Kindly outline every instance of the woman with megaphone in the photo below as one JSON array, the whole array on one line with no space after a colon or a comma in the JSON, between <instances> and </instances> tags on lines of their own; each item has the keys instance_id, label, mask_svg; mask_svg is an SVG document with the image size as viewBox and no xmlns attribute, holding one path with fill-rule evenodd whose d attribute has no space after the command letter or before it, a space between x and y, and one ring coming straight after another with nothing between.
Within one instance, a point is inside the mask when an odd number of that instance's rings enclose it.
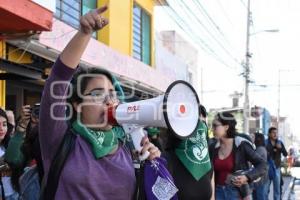
<instances>
[{"instance_id":1,"label":"woman with megaphone","mask_svg":"<svg viewBox=\"0 0 300 200\"><path fill-rule=\"evenodd\" d=\"M106 123L106 113L109 107L119 103L122 99L123 93L122 89L116 80L109 72L95 68L77 69L81 57L94 31L100 30L108 24L108 20L100 16L108 8L105 6L92 11L81 17L79 30L65 48L53 66L51 74L46 82L42 97L40 113L40 139L45 175L42 186L42 199L108 199L129 200L134 198L136 185L136 179L131 157L130 150L124 145L125 141L124 131L119 127L114 127ZM142 142L143 147L141 153L148 151L150 160L160 157L160 151L145 137ZM69 121L65 120L70 116Z\"/></svg>"}]
</instances>

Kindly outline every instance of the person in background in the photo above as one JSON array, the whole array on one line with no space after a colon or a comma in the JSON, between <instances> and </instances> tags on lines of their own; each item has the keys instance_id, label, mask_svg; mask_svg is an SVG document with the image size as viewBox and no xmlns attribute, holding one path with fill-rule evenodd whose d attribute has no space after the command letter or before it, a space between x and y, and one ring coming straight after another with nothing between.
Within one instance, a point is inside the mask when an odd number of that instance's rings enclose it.
<instances>
[{"instance_id":1,"label":"person in background","mask_svg":"<svg viewBox=\"0 0 300 200\"><path fill-rule=\"evenodd\" d=\"M287 156L287 152L283 143L278 137L278 133L277 128L273 127L270 127L268 133L268 138L266 142L266 146L268 155L269 175L268 186L268 192L270 187L271 182L273 182L273 195L274 200L280 200L281 198L281 168L280 170L281 162L281 155L285 156L286 157Z\"/></svg>"},{"instance_id":2,"label":"person in background","mask_svg":"<svg viewBox=\"0 0 300 200\"><path fill-rule=\"evenodd\" d=\"M253 184L254 189L253 194L253 200L268 200L268 189L267 191L268 185L268 173L266 173L266 174L256 181ZM267 151L265 145L265 139L263 134L259 133L255 133L254 136L254 143L256 147L256 151L267 163Z\"/></svg>"},{"instance_id":3,"label":"person in background","mask_svg":"<svg viewBox=\"0 0 300 200\"><path fill-rule=\"evenodd\" d=\"M6 110L6 116L7 114L9 124L11 124L13 128L12 129L11 134L14 134L15 130L15 116L13 112L14 111L8 110Z\"/></svg>"},{"instance_id":4,"label":"person in background","mask_svg":"<svg viewBox=\"0 0 300 200\"><path fill-rule=\"evenodd\" d=\"M178 189L178 199L183 200L215 200L214 189L214 179L212 166L211 161L209 155L207 139L207 125L203 120L199 120L198 126L196 130L189 138L185 139L180 139L174 136L172 133L168 133L168 136L166 150L162 156L167 160L169 170L174 179L175 184ZM206 117L206 112L204 111Z\"/></svg>"},{"instance_id":5,"label":"person in background","mask_svg":"<svg viewBox=\"0 0 300 200\"><path fill-rule=\"evenodd\" d=\"M151 142L157 147L161 150L159 151L163 151L162 142L160 140L160 129L156 127L147 127L146 130L148 136L150 141Z\"/></svg>"},{"instance_id":6,"label":"person in background","mask_svg":"<svg viewBox=\"0 0 300 200\"><path fill-rule=\"evenodd\" d=\"M252 142L236 133L236 126L237 122L232 114L228 112L223 112L216 115L213 121L212 126L213 132L216 139L215 142L210 145L210 155L214 167L215 179L215 194L217 200L228 200L251 199L251 190L249 184L266 173L266 163L255 150L255 148ZM251 167L250 163L255 167Z\"/></svg>"},{"instance_id":7,"label":"person in background","mask_svg":"<svg viewBox=\"0 0 300 200\"><path fill-rule=\"evenodd\" d=\"M1 171L0 169L1 178L0 182L1 188L1 192L0 196L2 200L17 200L18 198L18 194L13 188L11 182L11 170L5 161L4 156L6 150L9 142L11 133L13 129L13 126L8 122L8 118L6 113L5 110L4 110L0 108L0 147L1 167L0 165Z\"/></svg>"},{"instance_id":8,"label":"person in background","mask_svg":"<svg viewBox=\"0 0 300 200\"><path fill-rule=\"evenodd\" d=\"M290 147L289 149L287 158L288 168L287 170L289 170L286 172L291 173L291 168L293 167L295 160L295 151L293 147Z\"/></svg>"},{"instance_id":9,"label":"person in background","mask_svg":"<svg viewBox=\"0 0 300 200\"><path fill-rule=\"evenodd\" d=\"M209 135L207 121L208 114L206 108L201 104L199 108L200 108L200 121L203 122L204 126L206 126L206 138L208 145L208 146L212 143L213 143L215 139L214 138L210 138Z\"/></svg>"},{"instance_id":10,"label":"person in background","mask_svg":"<svg viewBox=\"0 0 300 200\"><path fill-rule=\"evenodd\" d=\"M19 192L19 200L39 200L40 186L41 180L43 176L43 170L42 161L39 142L38 131L38 113L39 106L36 105L32 107L25 105L22 109L20 118L17 123L16 132L12 137L8 145L7 150L5 154L5 159L9 165L12 169L12 184L15 190Z\"/></svg>"}]
</instances>

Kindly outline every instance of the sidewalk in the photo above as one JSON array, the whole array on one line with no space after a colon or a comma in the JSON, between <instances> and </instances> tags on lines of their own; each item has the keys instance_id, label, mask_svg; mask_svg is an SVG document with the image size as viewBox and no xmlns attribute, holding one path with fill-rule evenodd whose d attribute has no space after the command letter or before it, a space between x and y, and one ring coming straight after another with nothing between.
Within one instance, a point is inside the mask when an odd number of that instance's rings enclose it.
<instances>
[{"instance_id":1,"label":"sidewalk","mask_svg":"<svg viewBox=\"0 0 300 200\"><path fill-rule=\"evenodd\" d=\"M283 184L282 191L283 191L282 196L283 197L282 200L288 200L288 198L290 191L289 187L293 180L293 177L291 176L283 176L284 186ZM270 191L268 200L269 198L270 200L273 199L273 182L270 186ZM286 196L286 199L283 198Z\"/></svg>"},{"instance_id":2,"label":"sidewalk","mask_svg":"<svg viewBox=\"0 0 300 200\"><path fill-rule=\"evenodd\" d=\"M291 183L289 188L287 189L290 189L286 192L288 192L288 198L282 200L299 200L300 198L300 168L298 167L294 167L296 168L293 168L291 173L293 177L293 181Z\"/></svg>"}]
</instances>

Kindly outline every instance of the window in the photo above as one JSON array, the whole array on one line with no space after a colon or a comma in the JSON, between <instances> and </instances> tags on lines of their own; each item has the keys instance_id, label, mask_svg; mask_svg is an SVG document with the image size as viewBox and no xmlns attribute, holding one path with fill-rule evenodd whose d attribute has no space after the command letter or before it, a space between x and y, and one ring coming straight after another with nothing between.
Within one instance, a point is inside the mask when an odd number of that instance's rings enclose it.
<instances>
[{"instance_id":1,"label":"window","mask_svg":"<svg viewBox=\"0 0 300 200\"><path fill-rule=\"evenodd\" d=\"M79 24L80 16L85 14L91 10L97 8L97 0L56 0L56 8L55 17L56 17L66 23L77 29L79 28ZM96 33L94 33L92 37L96 37Z\"/></svg>"},{"instance_id":2,"label":"window","mask_svg":"<svg viewBox=\"0 0 300 200\"><path fill-rule=\"evenodd\" d=\"M97 8L97 0L82 0L82 6L81 11L82 15L86 14L88 12L93 9ZM95 38L97 37L97 33L95 31L93 34L94 39Z\"/></svg>"},{"instance_id":3,"label":"window","mask_svg":"<svg viewBox=\"0 0 300 200\"><path fill-rule=\"evenodd\" d=\"M93 9L97 8L97 0L82 0L82 9L81 11L82 15L86 14L88 12Z\"/></svg>"},{"instance_id":4,"label":"window","mask_svg":"<svg viewBox=\"0 0 300 200\"><path fill-rule=\"evenodd\" d=\"M81 14L81 10L80 8L81 4L80 0L56 0L56 11L55 16L66 23L74 27L75 28L79 28L79 21Z\"/></svg>"},{"instance_id":5,"label":"window","mask_svg":"<svg viewBox=\"0 0 300 200\"><path fill-rule=\"evenodd\" d=\"M139 6L135 4L133 10L133 57L149 65L151 64L151 20L149 14L140 7Z\"/></svg>"}]
</instances>

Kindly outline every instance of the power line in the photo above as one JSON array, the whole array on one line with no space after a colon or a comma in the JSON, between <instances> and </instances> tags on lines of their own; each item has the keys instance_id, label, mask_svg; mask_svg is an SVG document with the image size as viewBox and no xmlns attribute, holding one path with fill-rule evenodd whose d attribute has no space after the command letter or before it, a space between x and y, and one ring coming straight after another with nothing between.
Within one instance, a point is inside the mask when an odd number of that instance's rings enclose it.
<instances>
[{"instance_id":1,"label":"power line","mask_svg":"<svg viewBox=\"0 0 300 200\"><path fill-rule=\"evenodd\" d=\"M5 53L3 52L10 47L8 47L7 43L6 45L6 48L4 49L3 47L1 52L2 58L5 58L6 60L6 57L20 50L24 49L28 49L29 47L29 42L28 43L25 48L19 47L14 47L16 48L12 50L7 53ZM33 36L29 36L29 38L25 39L29 41L30 39L28 39L32 37ZM11 47L13 47L12 45L8 45ZM22 54L24 53L23 51ZM4 53L4 55L2 54Z\"/></svg>"},{"instance_id":2,"label":"power line","mask_svg":"<svg viewBox=\"0 0 300 200\"><path fill-rule=\"evenodd\" d=\"M172 16L172 14L170 13L175 13L175 15L177 15L175 10L171 7L169 7L172 11L172 12L165 8L160 1L161 0L158 0L159 4L166 10L166 12L169 16L178 26L180 28L188 35L198 44L201 49L209 55L213 56L217 61L221 63L225 66L232 69L234 68L232 67L226 63L210 48L201 38L197 36L196 37L192 34L194 34L190 27L188 27L186 28L191 30L191 32L188 32L176 19L182 20L180 17L176 16L177 17Z\"/></svg>"},{"instance_id":3,"label":"power line","mask_svg":"<svg viewBox=\"0 0 300 200\"><path fill-rule=\"evenodd\" d=\"M21 62L21 60L27 51L31 43L29 41L27 45L20 56L15 62L18 63L20 60Z\"/></svg>"},{"instance_id":4,"label":"power line","mask_svg":"<svg viewBox=\"0 0 300 200\"><path fill-rule=\"evenodd\" d=\"M240 1L245 8L247 9L247 6L243 0L240 0Z\"/></svg>"},{"instance_id":5,"label":"power line","mask_svg":"<svg viewBox=\"0 0 300 200\"><path fill-rule=\"evenodd\" d=\"M208 20L219 33L224 38L226 42L230 45L230 43L226 36L225 35L222 31L220 27L219 27L208 13L204 7L199 1L200 0L196 1L198 0L193 0L194 4L198 7L198 10L206 16Z\"/></svg>"},{"instance_id":6,"label":"power line","mask_svg":"<svg viewBox=\"0 0 300 200\"><path fill-rule=\"evenodd\" d=\"M75 31L78 31L78 29L75 29L71 30L60 35L55 37L47 37L49 38L45 37L40 37L40 39L58 39L62 37Z\"/></svg>"},{"instance_id":7,"label":"power line","mask_svg":"<svg viewBox=\"0 0 300 200\"><path fill-rule=\"evenodd\" d=\"M221 0L217 0L217 2L223 13L226 18L232 27L234 27L233 23L232 22L228 16L228 15L223 6L221 2L219 1Z\"/></svg>"},{"instance_id":8,"label":"power line","mask_svg":"<svg viewBox=\"0 0 300 200\"><path fill-rule=\"evenodd\" d=\"M240 63L237 59L237 58L234 57L224 46L214 35L212 35L208 29L195 14L184 2L184 1L181 0L183 6L191 12L189 13L192 13L194 17L197 21L204 29L208 34L208 35L214 39L214 40L226 53L230 57L239 65L240 65ZM187 11L186 13L188 13Z\"/></svg>"},{"instance_id":9,"label":"power line","mask_svg":"<svg viewBox=\"0 0 300 200\"><path fill-rule=\"evenodd\" d=\"M2 48L1 54L3 58L5 58L11 54L17 51L23 49L19 47L17 48L16 48L13 50L7 53L5 53L3 52L6 51L7 46L6 48ZM2 54L4 53L4 55Z\"/></svg>"}]
</instances>

